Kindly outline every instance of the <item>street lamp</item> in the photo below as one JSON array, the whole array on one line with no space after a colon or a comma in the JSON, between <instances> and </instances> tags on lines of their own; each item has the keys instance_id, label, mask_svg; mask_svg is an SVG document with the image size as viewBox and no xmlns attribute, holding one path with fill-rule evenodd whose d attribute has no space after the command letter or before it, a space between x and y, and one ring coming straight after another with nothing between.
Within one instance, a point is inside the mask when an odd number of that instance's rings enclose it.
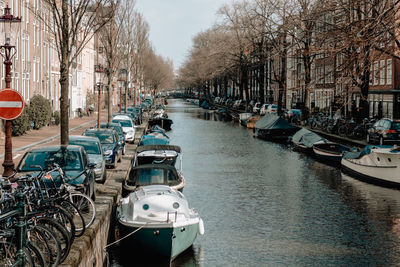
<instances>
[{"instance_id":1,"label":"street lamp","mask_svg":"<svg viewBox=\"0 0 400 267\"><path fill-rule=\"evenodd\" d=\"M101 65L96 65L95 68L96 83L98 90L98 109L97 122L97 126L99 130L100 128L100 124L101 98L102 82L104 70Z\"/></svg>"},{"instance_id":2,"label":"street lamp","mask_svg":"<svg viewBox=\"0 0 400 267\"><path fill-rule=\"evenodd\" d=\"M12 59L16 53L16 49L14 45L11 45L11 41L16 39L17 33L19 30L14 25L20 26L16 23L22 22L20 17L15 17L10 13L10 9L7 5L4 9L4 15L0 16L0 20L3 24L3 31L4 35L0 34L0 43L5 44L0 46L1 51L1 55L4 59L5 71L5 78L6 88L11 88L11 73ZM5 125L5 155L3 165L4 169L3 176L9 176L13 174L14 164L12 154L12 120L6 120Z\"/></svg>"}]
</instances>

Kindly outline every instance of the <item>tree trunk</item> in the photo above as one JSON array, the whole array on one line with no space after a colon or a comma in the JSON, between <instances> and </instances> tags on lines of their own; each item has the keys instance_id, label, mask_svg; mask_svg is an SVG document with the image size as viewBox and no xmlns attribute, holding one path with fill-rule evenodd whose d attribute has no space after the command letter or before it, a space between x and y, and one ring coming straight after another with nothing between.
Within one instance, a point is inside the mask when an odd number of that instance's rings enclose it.
<instances>
[{"instance_id":1,"label":"tree trunk","mask_svg":"<svg viewBox=\"0 0 400 267\"><path fill-rule=\"evenodd\" d=\"M69 64L68 66L69 58L68 48L69 46L69 41L68 34L70 29L69 25L68 6L68 1L62 1L62 29L61 46L60 48L61 52L60 73L60 77L59 82L61 87L60 106L60 123L61 121L60 130L60 141L61 145L69 145Z\"/></svg>"},{"instance_id":2,"label":"tree trunk","mask_svg":"<svg viewBox=\"0 0 400 267\"><path fill-rule=\"evenodd\" d=\"M107 93L108 93L107 96L108 101L107 102L107 107L108 111L107 122L110 123L112 122L112 86L111 79L112 75L110 74L106 75L108 76Z\"/></svg>"},{"instance_id":3,"label":"tree trunk","mask_svg":"<svg viewBox=\"0 0 400 267\"><path fill-rule=\"evenodd\" d=\"M68 61L69 60L65 57L60 65L61 65L60 70L60 77L59 82L61 87L60 108L60 144L63 145L68 145L69 143L69 74L67 65L66 61Z\"/></svg>"},{"instance_id":4,"label":"tree trunk","mask_svg":"<svg viewBox=\"0 0 400 267\"><path fill-rule=\"evenodd\" d=\"M265 77L265 65L266 64L262 63L259 68L259 81L258 79L259 87L259 98L257 100L260 102L264 102L264 89L265 85L264 81ZM264 62L263 60L262 62Z\"/></svg>"}]
</instances>

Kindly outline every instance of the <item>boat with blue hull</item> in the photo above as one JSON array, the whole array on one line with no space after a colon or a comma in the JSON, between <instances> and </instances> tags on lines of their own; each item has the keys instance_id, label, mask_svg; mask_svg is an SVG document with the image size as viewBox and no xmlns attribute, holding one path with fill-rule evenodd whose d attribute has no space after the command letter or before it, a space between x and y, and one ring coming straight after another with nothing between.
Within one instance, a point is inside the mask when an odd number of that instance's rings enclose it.
<instances>
[{"instance_id":1,"label":"boat with blue hull","mask_svg":"<svg viewBox=\"0 0 400 267\"><path fill-rule=\"evenodd\" d=\"M166 262L171 262L180 254L191 246L195 240L198 234L204 234L204 225L198 213L194 209L190 209L187 200L183 194L164 185L151 185L141 187L124 198L122 198L120 204L117 208L117 227L121 237L127 237L121 240L121 248L125 248L138 253L136 255L150 256Z\"/></svg>"}]
</instances>

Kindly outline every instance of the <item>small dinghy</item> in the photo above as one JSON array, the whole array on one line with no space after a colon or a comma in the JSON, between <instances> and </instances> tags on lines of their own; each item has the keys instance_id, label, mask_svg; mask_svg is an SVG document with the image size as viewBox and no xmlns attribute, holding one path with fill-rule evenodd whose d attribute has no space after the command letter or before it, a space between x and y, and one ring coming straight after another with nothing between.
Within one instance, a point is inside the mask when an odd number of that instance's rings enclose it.
<instances>
[{"instance_id":1,"label":"small dinghy","mask_svg":"<svg viewBox=\"0 0 400 267\"><path fill-rule=\"evenodd\" d=\"M330 161L334 163L340 163L341 159L345 152L348 152L352 150L351 148L338 143L330 142L328 143L320 143L314 144L312 148L315 156L320 159Z\"/></svg>"}]
</instances>

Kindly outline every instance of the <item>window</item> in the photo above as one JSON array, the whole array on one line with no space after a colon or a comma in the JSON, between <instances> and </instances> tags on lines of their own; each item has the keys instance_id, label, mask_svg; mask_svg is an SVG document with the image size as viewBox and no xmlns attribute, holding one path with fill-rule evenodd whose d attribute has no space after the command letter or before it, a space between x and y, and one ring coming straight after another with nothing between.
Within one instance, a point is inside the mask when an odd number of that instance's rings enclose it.
<instances>
[{"instance_id":1,"label":"window","mask_svg":"<svg viewBox=\"0 0 400 267\"><path fill-rule=\"evenodd\" d=\"M392 84L392 59L388 59L387 62L387 64L386 69L387 67L386 74L386 84Z\"/></svg>"},{"instance_id":2,"label":"window","mask_svg":"<svg viewBox=\"0 0 400 267\"><path fill-rule=\"evenodd\" d=\"M378 78L379 71L378 68L378 62L376 62L378 61L374 62L374 85L378 85L378 81L379 83Z\"/></svg>"},{"instance_id":3,"label":"window","mask_svg":"<svg viewBox=\"0 0 400 267\"><path fill-rule=\"evenodd\" d=\"M380 63L380 83L378 84L383 85L385 84L385 72L386 68L385 64L385 60L381 60Z\"/></svg>"}]
</instances>

